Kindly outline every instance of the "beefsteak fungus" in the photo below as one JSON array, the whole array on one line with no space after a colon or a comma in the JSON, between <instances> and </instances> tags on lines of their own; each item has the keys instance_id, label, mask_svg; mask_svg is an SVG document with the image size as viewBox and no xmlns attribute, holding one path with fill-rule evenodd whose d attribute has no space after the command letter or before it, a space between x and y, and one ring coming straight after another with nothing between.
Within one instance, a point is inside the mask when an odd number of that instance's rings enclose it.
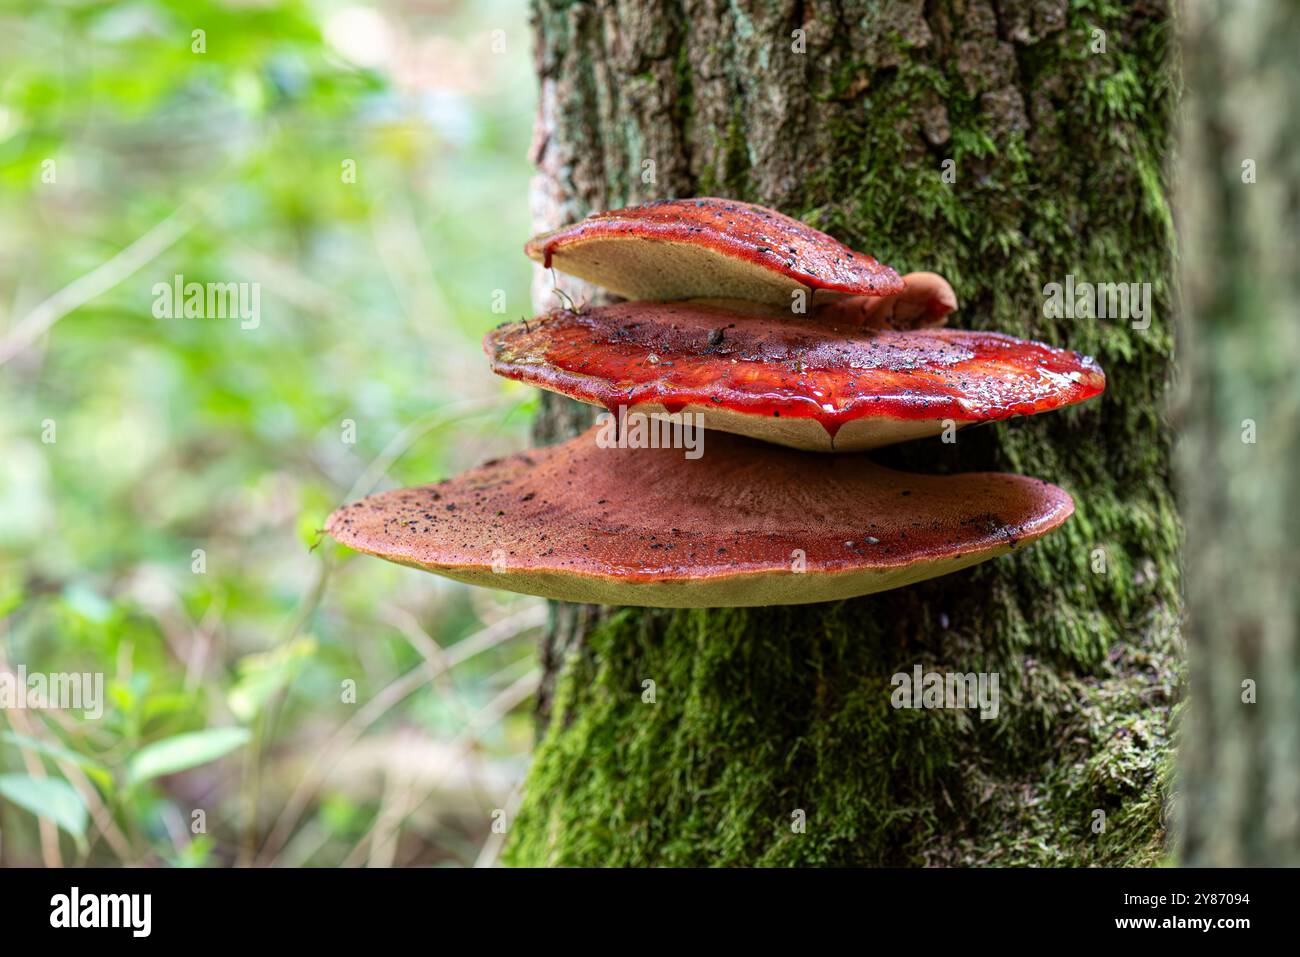
<instances>
[{"instance_id":1,"label":"beefsteak fungus","mask_svg":"<svg viewBox=\"0 0 1300 957\"><path fill-rule=\"evenodd\" d=\"M734 200L699 198L664 201L596 214L580 222L533 238L525 246L526 255L545 266L582 278L627 299L676 300L698 298L720 298L762 302L790 311L798 289L808 290L814 303L843 296L880 296L903 292L903 281L893 269L796 220L766 208Z\"/></svg>"},{"instance_id":2,"label":"beefsteak fungus","mask_svg":"<svg viewBox=\"0 0 1300 957\"><path fill-rule=\"evenodd\" d=\"M1104 390L1105 376L1092 358L1000 334L929 327L904 331L838 325L839 307L804 318L732 307L716 302L625 302L576 312L562 310L532 321L505 324L487 335L484 346L495 372L611 410L701 414L705 426L797 448L820 451L856 451L941 433L947 422L959 427L1052 410L1091 398Z\"/></svg>"},{"instance_id":3,"label":"beefsteak fungus","mask_svg":"<svg viewBox=\"0 0 1300 957\"><path fill-rule=\"evenodd\" d=\"M1074 508L1068 493L1040 480L999 473L923 476L888 470L859 455L825 456L766 445L738 436L711 433L704 458L691 460L675 449L600 448L593 428L566 443L509 456L437 484L382 493L339 509L327 520L327 532L350 548L465 582L576 602L667 607L713 607L794 604L841 599L894 588L968 567L1034 541L1066 520Z\"/></svg>"},{"instance_id":4,"label":"beefsteak fungus","mask_svg":"<svg viewBox=\"0 0 1300 957\"><path fill-rule=\"evenodd\" d=\"M1104 390L1105 376L1091 357L996 333L940 329L958 303L951 285L934 273L899 274L816 230L768 209L735 201L706 198L660 202L597 215L528 242L528 255L634 300L499 326L483 342L495 372L611 410L676 416L677 429L699 423L713 430L683 444L700 456L662 445L604 440L604 424L564 443L500 459L438 484L386 492L340 508L327 520L326 531L352 549L470 583L576 602L673 607L707 607L797 604L849 598L905 585L974 565L1042 536L1067 520L1074 506L1067 492L1040 480L998 473L921 476L889 471L853 451L940 433L943 429L1046 411L1085 400Z\"/></svg>"}]
</instances>

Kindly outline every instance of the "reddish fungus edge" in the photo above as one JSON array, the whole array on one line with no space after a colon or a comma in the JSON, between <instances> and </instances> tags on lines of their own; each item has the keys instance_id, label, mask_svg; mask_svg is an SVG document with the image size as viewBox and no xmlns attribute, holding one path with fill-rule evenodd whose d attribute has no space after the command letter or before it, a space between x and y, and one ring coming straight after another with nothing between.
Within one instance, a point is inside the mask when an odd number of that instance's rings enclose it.
<instances>
[{"instance_id":1,"label":"reddish fungus edge","mask_svg":"<svg viewBox=\"0 0 1300 957\"><path fill-rule=\"evenodd\" d=\"M1048 486L1041 513L1020 524L1002 524L988 529L983 535L955 543L939 541L923 549L909 553L873 555L870 565L843 560L810 559L805 574L828 576L893 571L920 564L935 564L977 554L991 553L1006 545L1008 551L1038 540L1065 523L1074 514L1074 499L1064 489L1041 480L1002 473L961 473L961 478L971 480L1015 480L1028 496L1034 486ZM571 579L601 580L614 584L687 584L791 574L788 564L757 560L702 563L690 567L679 562L641 569L611 568L609 562L576 552L568 566L544 563L541 554L511 565L506 573L545 575ZM324 529L341 544L358 552L427 571L480 575L494 566L488 561L468 562L440 561L418 555L423 538L413 532L387 536L388 524L379 529L353 526L352 513L357 510L386 511L393 507L376 501L425 491L440 498L458 478L436 484L381 493L340 507L327 518ZM489 473L491 469L521 460L531 468L536 465L529 454L556 452L583 437L546 449L534 449L477 467L461 477ZM834 536L819 544L829 547Z\"/></svg>"},{"instance_id":2,"label":"reddish fungus edge","mask_svg":"<svg viewBox=\"0 0 1300 957\"><path fill-rule=\"evenodd\" d=\"M813 290L872 297L902 294L906 286L898 271L869 255L852 249L829 235L777 211L744 202L703 197L689 200L670 200L604 212L532 238L523 246L527 256L550 270L554 251L595 239L636 236L649 241L673 241L703 246L771 270ZM771 219L770 228L791 232L800 242L814 244L814 251L833 257L836 264L843 259L850 269L863 277L855 281L824 279L798 260L789 260L777 251L778 239L767 237L765 242L745 235L743 229L728 233L710 222L685 215L673 221L640 218L635 214L669 206L680 206L687 211L692 205L705 204L711 209L720 202L739 210L743 216L762 220Z\"/></svg>"},{"instance_id":3,"label":"reddish fungus edge","mask_svg":"<svg viewBox=\"0 0 1300 957\"><path fill-rule=\"evenodd\" d=\"M524 327L523 323L505 323L485 335L482 345L494 373L508 379L525 382L607 410L615 416L623 405L630 410L645 404L661 404L670 415L692 404L707 407L711 405L762 418L769 416L812 419L820 424L832 440L846 423L863 419L889 419L900 422L950 418L961 426L994 422L1053 411L1090 400L1106 391L1106 374L1092 358L1037 342L995 333L970 332L971 337L1009 342L1019 350L1042 349L1053 355L1072 355L1090 379L1075 382L1076 394L1062 396L1059 401L1026 401L974 411L962 406L957 396L937 392L933 395L879 396L861 399L843 407L829 410L811 396L793 394L779 398L770 392L753 395L738 393L725 387L671 386L654 380L638 383L565 367L551 360L545 353L529 359L501 359L503 334ZM567 315L563 310L538 318L525 331L526 335L543 328L547 319ZM772 362L773 371L781 364Z\"/></svg>"}]
</instances>

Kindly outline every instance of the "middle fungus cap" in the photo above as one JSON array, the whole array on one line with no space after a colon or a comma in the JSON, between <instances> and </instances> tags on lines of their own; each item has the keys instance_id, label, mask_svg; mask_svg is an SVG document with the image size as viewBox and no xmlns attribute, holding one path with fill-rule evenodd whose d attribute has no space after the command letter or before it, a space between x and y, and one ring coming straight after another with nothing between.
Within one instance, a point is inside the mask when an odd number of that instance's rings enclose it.
<instances>
[{"instance_id":1,"label":"middle fungus cap","mask_svg":"<svg viewBox=\"0 0 1300 957\"><path fill-rule=\"evenodd\" d=\"M712 302L630 302L598 307L581 312L557 311L534 321L504 324L488 334L483 345L496 373L617 412L623 406L630 412L702 415L704 426L805 450L849 452L939 434L951 422L956 428L1047 411L1086 400L1104 391L1105 374L1091 357L997 333L929 327L899 330L864 327L858 310L837 305L803 318L750 305ZM919 321L934 321L933 311L921 303Z\"/></svg>"}]
</instances>

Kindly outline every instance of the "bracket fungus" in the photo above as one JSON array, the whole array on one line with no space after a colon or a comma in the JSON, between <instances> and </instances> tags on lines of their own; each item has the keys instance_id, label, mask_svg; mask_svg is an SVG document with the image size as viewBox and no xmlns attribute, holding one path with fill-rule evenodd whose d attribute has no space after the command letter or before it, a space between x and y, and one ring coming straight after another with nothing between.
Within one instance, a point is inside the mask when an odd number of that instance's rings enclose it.
<instances>
[{"instance_id":1,"label":"bracket fungus","mask_svg":"<svg viewBox=\"0 0 1300 957\"><path fill-rule=\"evenodd\" d=\"M713 198L665 201L596 214L578 223L536 237L526 244L525 253L548 269L554 267L629 299L660 299L720 298L762 302L789 309L794 291L807 289L815 302L846 296L880 296L904 291L900 275L868 255L856 252L824 233L770 209L743 202Z\"/></svg>"},{"instance_id":2,"label":"bracket fungus","mask_svg":"<svg viewBox=\"0 0 1300 957\"><path fill-rule=\"evenodd\" d=\"M494 372L609 409L621 420L625 408L657 419L688 412L711 436L701 458L670 447L636 447L600 441L601 425L567 442L494 461L443 483L383 493L340 508L326 521L329 534L355 550L472 583L571 601L670 607L708 607L806 603L846 598L910 584L982 562L1044 535L1068 519L1074 505L1066 491L1040 480L994 472L922 477L875 466L859 451L967 425L1057 409L1101 394L1106 377L1091 357L997 333L941 328L958 305L951 285L934 273L899 274L790 217L747 203L706 198L660 202L601 214L529 241L527 255L634 300L580 311L558 310L531 322L505 323L483 340ZM792 310L792 291L812 295L808 313Z\"/></svg>"},{"instance_id":3,"label":"bracket fungus","mask_svg":"<svg viewBox=\"0 0 1300 957\"><path fill-rule=\"evenodd\" d=\"M856 451L942 433L949 421L955 428L1051 410L1093 397L1104 389L1104 375L1094 361L1075 353L996 333L934 328L899 330L840 326L821 316L775 317L729 310L719 304L639 302L596 307L582 312L558 311L532 322L505 324L487 335L484 345L495 373L618 412L620 405L636 412L703 415L703 426L815 451Z\"/></svg>"},{"instance_id":4,"label":"bracket fungus","mask_svg":"<svg viewBox=\"0 0 1300 957\"><path fill-rule=\"evenodd\" d=\"M665 607L712 607L811 603L887 590L968 567L1035 540L1061 524L1074 511L1071 496L1053 484L997 472L928 477L885 469L861 455L827 456L781 448L726 434L711 435L705 457L693 461L672 448L601 448L594 428L567 442L510 456L437 484L382 493L336 511L326 524L331 536L355 550L466 582L570 601Z\"/></svg>"}]
</instances>

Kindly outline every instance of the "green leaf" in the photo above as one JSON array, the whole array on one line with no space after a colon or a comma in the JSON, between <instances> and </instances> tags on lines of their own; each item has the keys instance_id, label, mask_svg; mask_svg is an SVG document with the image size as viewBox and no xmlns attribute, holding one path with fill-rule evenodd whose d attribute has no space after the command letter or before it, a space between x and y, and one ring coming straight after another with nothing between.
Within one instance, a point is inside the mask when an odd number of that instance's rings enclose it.
<instances>
[{"instance_id":1,"label":"green leaf","mask_svg":"<svg viewBox=\"0 0 1300 957\"><path fill-rule=\"evenodd\" d=\"M23 592L15 583L9 583L4 586L0 586L0 618L8 615L23 603Z\"/></svg>"},{"instance_id":2,"label":"green leaf","mask_svg":"<svg viewBox=\"0 0 1300 957\"><path fill-rule=\"evenodd\" d=\"M73 751L56 742L50 742L11 732L0 733L0 739L21 748L33 750L54 760L61 760L80 766L88 777L105 793L110 793L114 787L112 775L108 768L97 760Z\"/></svg>"},{"instance_id":3,"label":"green leaf","mask_svg":"<svg viewBox=\"0 0 1300 957\"><path fill-rule=\"evenodd\" d=\"M176 773L213 761L245 744L251 738L248 729L237 727L211 729L178 735L155 742L142 748L133 755L128 764L128 779L131 784L138 784L160 776Z\"/></svg>"},{"instance_id":4,"label":"green leaf","mask_svg":"<svg viewBox=\"0 0 1300 957\"><path fill-rule=\"evenodd\" d=\"M65 761L87 769L106 770L103 764L90 757L80 754L53 742L49 742L12 732L0 733L0 739L21 748L35 751L52 759Z\"/></svg>"},{"instance_id":5,"label":"green leaf","mask_svg":"<svg viewBox=\"0 0 1300 957\"><path fill-rule=\"evenodd\" d=\"M155 693L151 694L143 700L140 710L142 722L148 722L191 709L194 705L194 695L181 691Z\"/></svg>"},{"instance_id":6,"label":"green leaf","mask_svg":"<svg viewBox=\"0 0 1300 957\"><path fill-rule=\"evenodd\" d=\"M88 811L79 793L64 780L52 778L36 778L26 775L0 775L0 796L39 817L46 818L81 842L84 838L88 819Z\"/></svg>"},{"instance_id":7,"label":"green leaf","mask_svg":"<svg viewBox=\"0 0 1300 957\"><path fill-rule=\"evenodd\" d=\"M250 723L271 697L291 682L299 670L303 661L316 653L317 643L311 636L303 636L270 652L246 656L238 664L238 678L227 694L227 703L236 719Z\"/></svg>"}]
</instances>

